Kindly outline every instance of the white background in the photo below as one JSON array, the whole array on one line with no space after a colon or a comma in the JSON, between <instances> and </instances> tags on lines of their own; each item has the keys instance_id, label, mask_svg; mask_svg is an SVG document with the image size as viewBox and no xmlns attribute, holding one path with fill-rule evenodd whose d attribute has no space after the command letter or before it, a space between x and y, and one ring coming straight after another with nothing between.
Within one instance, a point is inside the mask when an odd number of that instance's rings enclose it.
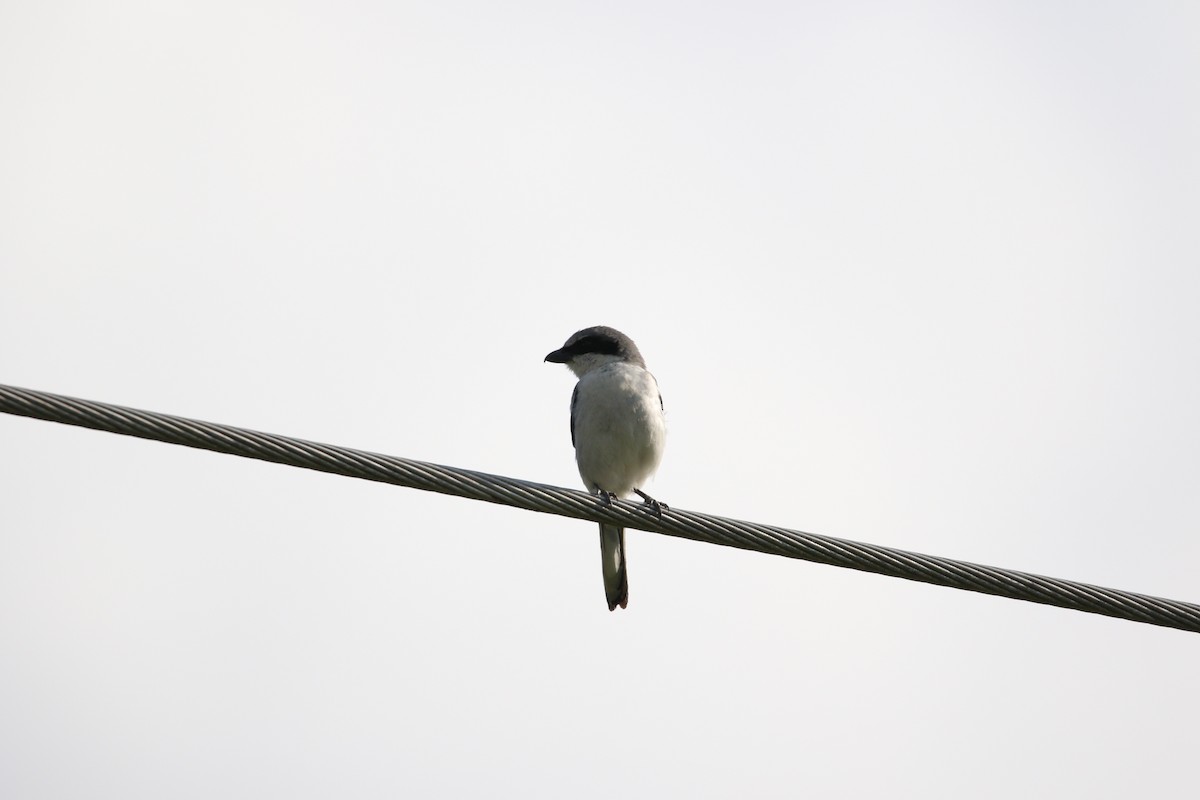
<instances>
[{"instance_id":1,"label":"white background","mask_svg":"<svg viewBox=\"0 0 1200 800\"><path fill-rule=\"evenodd\" d=\"M1200 14L1195 3L276 3L239 2L0 3L0 382L576 487L566 414L573 377L541 359L580 327L608 323L635 337L663 389L671 433L654 495L675 506L1200 602ZM594 525L21 418L0 416L0 794L7 798L401 797L1197 797L1200 637L1188 633L640 533L629 533L631 604L625 612L606 611Z\"/></svg>"}]
</instances>

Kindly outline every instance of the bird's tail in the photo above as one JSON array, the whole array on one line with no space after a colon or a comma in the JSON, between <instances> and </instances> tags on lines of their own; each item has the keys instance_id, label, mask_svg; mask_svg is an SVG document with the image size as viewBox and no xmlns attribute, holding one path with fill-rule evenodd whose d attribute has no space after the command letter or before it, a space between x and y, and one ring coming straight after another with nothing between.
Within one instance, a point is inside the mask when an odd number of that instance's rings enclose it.
<instances>
[{"instance_id":1,"label":"bird's tail","mask_svg":"<svg viewBox=\"0 0 1200 800\"><path fill-rule=\"evenodd\" d=\"M610 612L618 606L626 608L628 600L628 589L624 545L624 529L616 526L600 524L600 538L602 554L602 565L604 585Z\"/></svg>"}]
</instances>

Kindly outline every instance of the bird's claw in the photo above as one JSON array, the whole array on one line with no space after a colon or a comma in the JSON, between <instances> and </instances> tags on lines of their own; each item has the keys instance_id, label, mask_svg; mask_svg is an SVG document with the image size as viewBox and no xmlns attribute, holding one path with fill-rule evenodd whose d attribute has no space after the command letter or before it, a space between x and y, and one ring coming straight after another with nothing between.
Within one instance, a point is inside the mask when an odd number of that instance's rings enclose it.
<instances>
[{"instance_id":1,"label":"bird's claw","mask_svg":"<svg viewBox=\"0 0 1200 800\"><path fill-rule=\"evenodd\" d=\"M635 488L634 492L644 499L644 505L649 506L659 520L661 521L664 511L670 510L668 505L657 500L640 490Z\"/></svg>"},{"instance_id":2,"label":"bird's claw","mask_svg":"<svg viewBox=\"0 0 1200 800\"><path fill-rule=\"evenodd\" d=\"M603 505L611 506L616 496L614 493L608 492L602 489L598 490L598 495Z\"/></svg>"}]
</instances>

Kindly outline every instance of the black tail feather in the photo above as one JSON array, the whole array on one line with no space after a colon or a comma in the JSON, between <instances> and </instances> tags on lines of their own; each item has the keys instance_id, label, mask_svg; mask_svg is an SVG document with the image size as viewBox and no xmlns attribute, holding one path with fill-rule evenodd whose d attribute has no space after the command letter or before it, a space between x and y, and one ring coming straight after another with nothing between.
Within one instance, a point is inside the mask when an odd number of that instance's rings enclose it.
<instances>
[{"instance_id":1,"label":"black tail feather","mask_svg":"<svg viewBox=\"0 0 1200 800\"><path fill-rule=\"evenodd\" d=\"M624 528L601 524L600 529L600 536L602 555L602 571L607 602L611 612L617 607L626 608L628 601L628 584L626 568Z\"/></svg>"}]
</instances>

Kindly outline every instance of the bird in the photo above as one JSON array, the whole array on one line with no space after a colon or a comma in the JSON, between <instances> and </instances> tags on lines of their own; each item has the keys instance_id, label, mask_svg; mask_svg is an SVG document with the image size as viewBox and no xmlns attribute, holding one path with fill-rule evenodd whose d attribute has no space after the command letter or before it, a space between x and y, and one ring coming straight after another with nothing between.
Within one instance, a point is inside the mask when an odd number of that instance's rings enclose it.
<instances>
[{"instance_id":1,"label":"bird","mask_svg":"<svg viewBox=\"0 0 1200 800\"><path fill-rule=\"evenodd\" d=\"M669 507L646 494L642 489L658 469L665 449L666 431L663 402L658 384L633 340L616 329L605 326L594 326L577 331L567 339L563 346L545 356L545 362L565 364L578 379L571 398L570 429L579 473L587 490L606 504L635 492L658 517ZM609 611L627 607L628 595L624 527L600 523L603 580Z\"/></svg>"}]
</instances>

